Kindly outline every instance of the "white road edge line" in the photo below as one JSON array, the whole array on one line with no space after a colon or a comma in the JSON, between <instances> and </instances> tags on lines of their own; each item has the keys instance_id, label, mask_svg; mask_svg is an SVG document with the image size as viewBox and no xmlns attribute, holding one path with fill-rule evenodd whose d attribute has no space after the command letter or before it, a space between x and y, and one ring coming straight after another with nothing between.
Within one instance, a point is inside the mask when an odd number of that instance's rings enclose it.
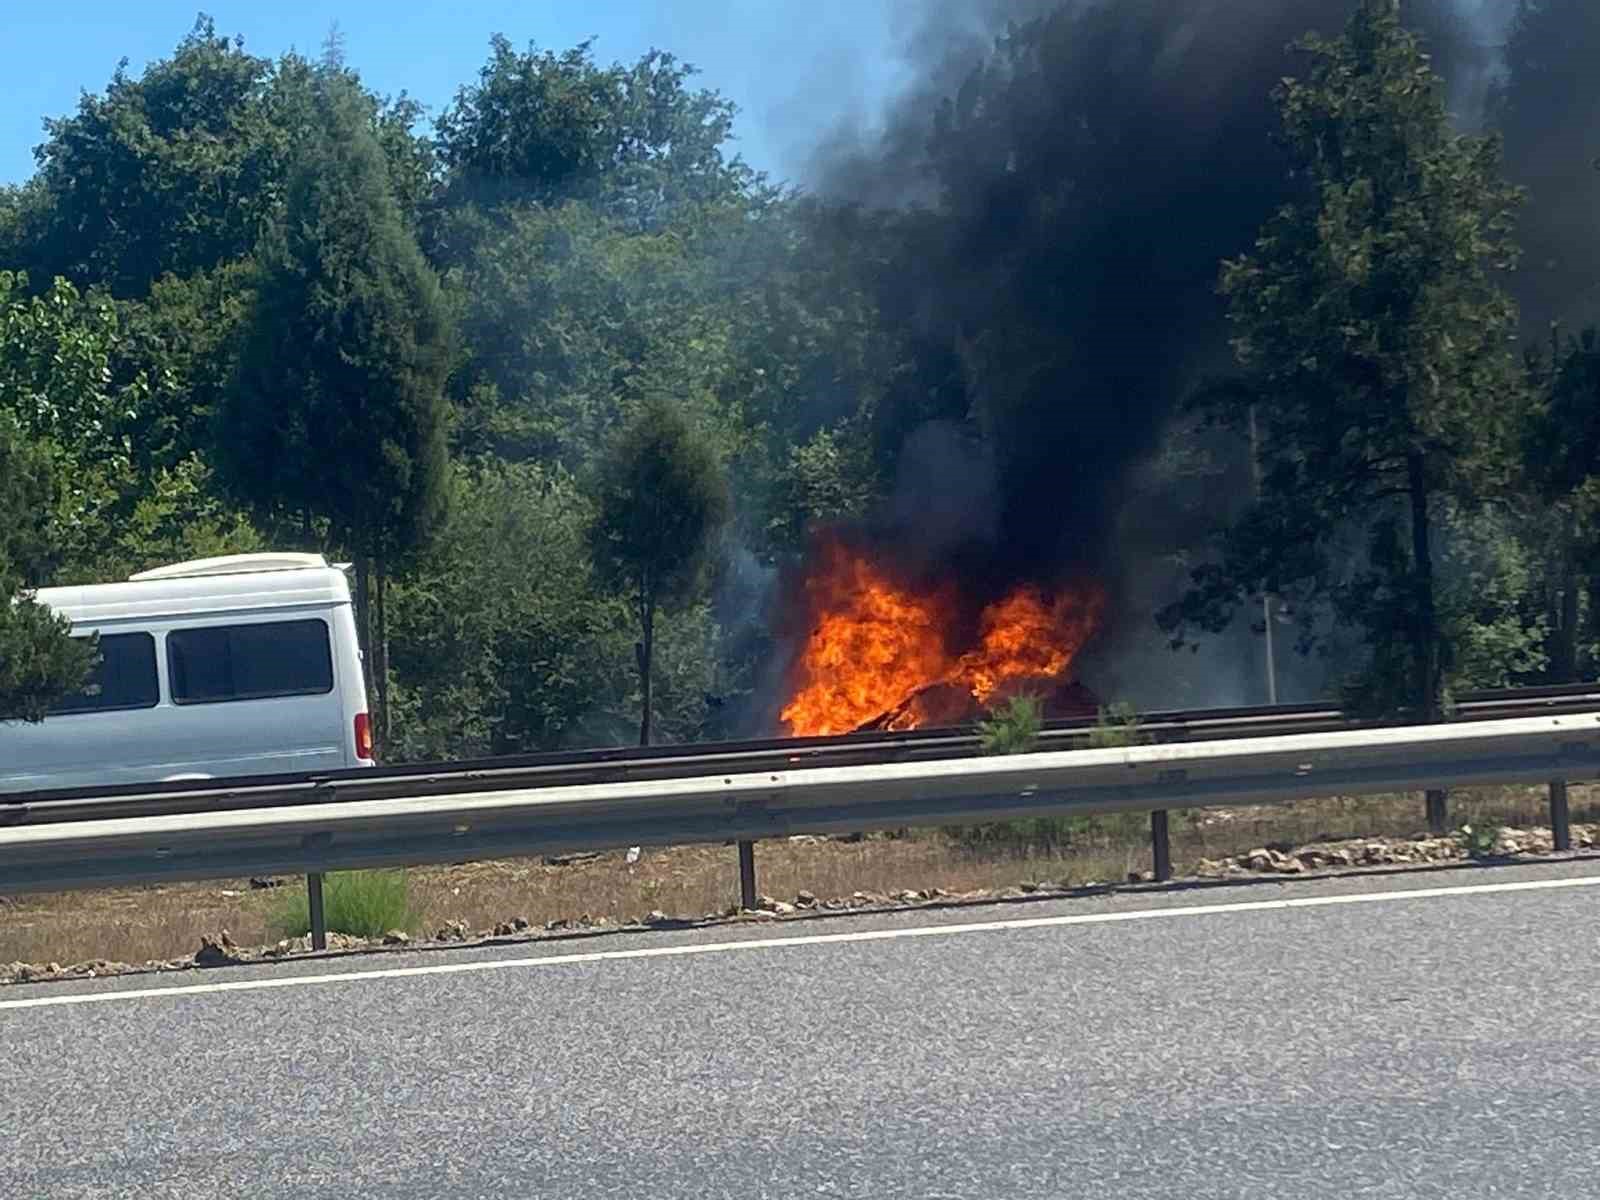
<instances>
[{"instance_id":1,"label":"white road edge line","mask_svg":"<svg viewBox=\"0 0 1600 1200\"><path fill-rule=\"evenodd\" d=\"M102 1003L149 998L185 996L514 969L543 968L614 961L704 955L744 951L1038 929L1404 901L1557 890L1600 886L1600 876L1416 889L1204 905L1164 907L1117 912L1016 919L654 947L295 976L40 997L18 1000L0 1000L0 1011Z\"/></svg>"}]
</instances>

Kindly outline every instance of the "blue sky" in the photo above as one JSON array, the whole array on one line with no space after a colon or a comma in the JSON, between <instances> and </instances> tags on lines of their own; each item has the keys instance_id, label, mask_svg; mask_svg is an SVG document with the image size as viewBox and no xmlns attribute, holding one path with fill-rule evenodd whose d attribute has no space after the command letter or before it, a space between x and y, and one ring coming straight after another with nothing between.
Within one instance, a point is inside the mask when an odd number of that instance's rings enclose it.
<instances>
[{"instance_id":1,"label":"blue sky","mask_svg":"<svg viewBox=\"0 0 1600 1200\"><path fill-rule=\"evenodd\" d=\"M167 56L203 10L214 17L218 32L243 35L248 51L272 57L292 48L315 55L335 20L344 36L346 58L377 91L393 94L403 89L436 112L484 64L491 34L502 32L520 48L531 39L558 52L593 34L598 60L630 62L654 46L700 67L702 85L719 89L741 107L738 148L749 162L781 179L802 183L808 148L834 124L875 112L902 76L894 50L901 40L905 0L519 0L53 0L0 0L0 79L7 81L0 105L0 183L18 183L33 172L32 148L43 139L41 118L72 112L81 90L101 91L123 56L135 76L149 60Z\"/></svg>"}]
</instances>

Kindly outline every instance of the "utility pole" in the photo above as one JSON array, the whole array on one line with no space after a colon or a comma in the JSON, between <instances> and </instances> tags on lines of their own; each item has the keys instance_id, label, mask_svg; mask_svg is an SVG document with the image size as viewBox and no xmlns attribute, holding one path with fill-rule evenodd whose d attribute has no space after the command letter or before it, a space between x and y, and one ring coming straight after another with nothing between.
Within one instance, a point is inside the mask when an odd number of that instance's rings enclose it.
<instances>
[{"instance_id":1,"label":"utility pole","mask_svg":"<svg viewBox=\"0 0 1600 1200\"><path fill-rule=\"evenodd\" d=\"M1275 663L1274 632L1274 619L1271 594L1263 591L1261 598L1265 636L1265 667L1268 701L1271 706L1278 703ZM1253 403L1249 411L1250 440L1251 444L1251 468L1255 499L1259 502L1261 491L1259 432L1257 424L1256 407Z\"/></svg>"}]
</instances>

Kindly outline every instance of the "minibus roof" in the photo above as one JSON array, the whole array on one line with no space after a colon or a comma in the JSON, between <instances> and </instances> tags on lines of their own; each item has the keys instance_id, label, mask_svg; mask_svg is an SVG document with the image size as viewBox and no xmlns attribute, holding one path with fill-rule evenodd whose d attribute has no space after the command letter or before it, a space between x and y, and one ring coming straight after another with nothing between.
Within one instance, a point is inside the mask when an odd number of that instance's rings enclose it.
<instances>
[{"instance_id":1,"label":"minibus roof","mask_svg":"<svg viewBox=\"0 0 1600 1200\"><path fill-rule=\"evenodd\" d=\"M350 603L349 583L341 568L328 565L321 555L262 554L199 560L140 573L126 582L39 589L34 598L78 625L99 625L284 608L313 607Z\"/></svg>"}]
</instances>

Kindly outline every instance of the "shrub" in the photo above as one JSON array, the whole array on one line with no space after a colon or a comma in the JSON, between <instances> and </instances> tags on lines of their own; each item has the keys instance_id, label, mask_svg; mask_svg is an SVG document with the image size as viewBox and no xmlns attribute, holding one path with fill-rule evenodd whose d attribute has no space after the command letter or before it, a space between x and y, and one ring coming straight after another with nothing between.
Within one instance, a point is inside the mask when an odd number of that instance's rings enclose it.
<instances>
[{"instance_id":1,"label":"shrub","mask_svg":"<svg viewBox=\"0 0 1600 1200\"><path fill-rule=\"evenodd\" d=\"M1105 822L1117 819L1046 815L1027 819L947 828L945 832L961 849L980 854L1022 855L1031 852L1055 853L1101 836L1116 838L1121 831L1102 829ZM1043 721L1043 704L1037 696L1019 694L995 709L978 725L984 753L994 755L1026 753L1036 748Z\"/></svg>"},{"instance_id":2,"label":"shrub","mask_svg":"<svg viewBox=\"0 0 1600 1200\"><path fill-rule=\"evenodd\" d=\"M360 937L377 938L392 930L415 930L420 923L420 912L412 899L406 872L399 870L362 870L326 875L323 886L325 919L328 931ZM269 929L278 937L299 937L310 932L309 900L304 889L290 889L283 895L269 919Z\"/></svg>"},{"instance_id":3,"label":"shrub","mask_svg":"<svg viewBox=\"0 0 1600 1200\"><path fill-rule=\"evenodd\" d=\"M985 754L1008 754L1025 753L1034 749L1043 724L1043 704L1037 696L1017 694L979 723L978 729Z\"/></svg>"},{"instance_id":4,"label":"shrub","mask_svg":"<svg viewBox=\"0 0 1600 1200\"><path fill-rule=\"evenodd\" d=\"M1041 816L1027 819L947 828L944 833L962 849L976 854L1023 855L1033 852L1049 854L1091 846L1119 847L1140 845L1148 836L1148 817L1140 812L1079 816ZM1033 696L1017 696L979 725L986 754L1022 753L1034 748L1042 722L1042 704ZM1105 748L1146 744L1154 739L1140 730L1136 711L1130 704L1120 703L1101 708L1097 725L1089 732L1089 748Z\"/></svg>"},{"instance_id":5,"label":"shrub","mask_svg":"<svg viewBox=\"0 0 1600 1200\"><path fill-rule=\"evenodd\" d=\"M1123 747L1146 744L1152 740L1148 735L1140 732L1137 714L1132 705L1125 703L1119 703L1100 708L1097 724L1089 733L1088 746L1095 749Z\"/></svg>"},{"instance_id":6,"label":"shrub","mask_svg":"<svg viewBox=\"0 0 1600 1200\"><path fill-rule=\"evenodd\" d=\"M1474 824L1465 824L1457 831L1456 840L1466 855L1475 860L1493 857L1503 825L1489 818Z\"/></svg>"}]
</instances>

